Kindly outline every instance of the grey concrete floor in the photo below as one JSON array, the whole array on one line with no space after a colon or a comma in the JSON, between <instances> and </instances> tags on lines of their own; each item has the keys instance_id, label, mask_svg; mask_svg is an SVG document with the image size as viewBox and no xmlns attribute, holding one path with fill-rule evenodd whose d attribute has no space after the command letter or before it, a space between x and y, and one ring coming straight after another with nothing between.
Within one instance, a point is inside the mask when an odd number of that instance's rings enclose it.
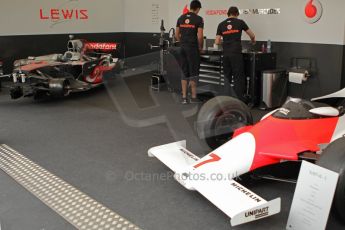
<instances>
[{"instance_id":1,"label":"grey concrete floor","mask_svg":"<svg viewBox=\"0 0 345 230\"><path fill-rule=\"evenodd\" d=\"M113 100L115 95L107 92L106 88L100 88L92 91L71 96L63 100L45 100L37 102L29 98L12 101L5 90L0 93L0 142L8 145L111 209L117 212L142 228L150 230L199 229L211 230L236 229L240 230L253 229L285 229L295 185L262 180L245 182L245 185L267 199L282 197L282 212L275 216L252 223L232 228L227 217L198 193L187 191L171 178L168 169L157 160L147 158L147 150L151 147L175 141L169 126L164 123L141 127L133 127L124 122L121 110ZM1 230L51 230L74 229L70 224L19 185L6 174L0 171L0 216ZM138 77L127 80L129 90L132 92L139 108L151 107L155 103L148 87L149 78ZM344 229L345 227L331 216L327 229ZM110 92L120 89L115 87L109 87ZM168 92L161 92L163 96L169 97ZM193 122L193 116L188 119L189 124ZM197 146L191 146L193 151ZM165 179L166 174L169 178Z\"/></svg>"}]
</instances>

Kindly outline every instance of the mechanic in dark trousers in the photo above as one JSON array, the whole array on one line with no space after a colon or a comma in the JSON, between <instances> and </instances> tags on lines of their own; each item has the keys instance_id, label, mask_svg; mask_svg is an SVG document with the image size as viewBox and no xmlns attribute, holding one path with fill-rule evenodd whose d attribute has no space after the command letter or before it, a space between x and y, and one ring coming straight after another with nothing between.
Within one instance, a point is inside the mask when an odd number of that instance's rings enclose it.
<instances>
[{"instance_id":1,"label":"mechanic in dark trousers","mask_svg":"<svg viewBox=\"0 0 345 230\"><path fill-rule=\"evenodd\" d=\"M228 18L224 21L220 23L217 30L217 34L215 42L218 45L223 44L223 68L225 77L227 78L230 84L233 83L234 87L232 91L234 91L236 95L232 95L245 102L245 77L241 43L242 31L245 31L250 38L253 44L256 42L254 33L252 32L244 21L238 18L239 14L239 9L236 7L230 7L228 11Z\"/></svg>"},{"instance_id":2,"label":"mechanic in dark trousers","mask_svg":"<svg viewBox=\"0 0 345 230\"><path fill-rule=\"evenodd\" d=\"M202 17L198 16L198 14L201 8L201 1L193 0L190 5L190 12L181 16L180 17L177 22L176 31L176 39L180 42L181 46L181 67L184 75L181 81L182 87L182 104L193 103L198 103L199 101L197 98L197 84L199 76L200 62L200 52L203 47L203 34L204 22ZM187 96L188 88L188 81L191 88L191 98L189 102Z\"/></svg>"}]
</instances>

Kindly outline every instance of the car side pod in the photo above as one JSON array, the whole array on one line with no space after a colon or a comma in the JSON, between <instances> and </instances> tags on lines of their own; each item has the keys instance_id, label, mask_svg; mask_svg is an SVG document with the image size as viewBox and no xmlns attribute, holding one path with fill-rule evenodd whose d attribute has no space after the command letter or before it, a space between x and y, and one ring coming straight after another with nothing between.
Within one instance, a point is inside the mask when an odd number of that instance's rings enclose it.
<instances>
[{"instance_id":1,"label":"car side pod","mask_svg":"<svg viewBox=\"0 0 345 230\"><path fill-rule=\"evenodd\" d=\"M233 179L247 171L247 166L251 163L247 162L252 160L251 156L255 153L255 142L254 137L247 133L241 135L225 144L204 157L200 158L186 149L186 141L181 141L155 147L148 150L149 157L155 157L171 169L175 173L174 178L188 190L194 190L200 193L218 208L231 218L230 224L234 226L261 219L279 213L281 209L281 202L280 198L268 202ZM243 157L239 157L236 146L241 146L241 151L243 151L243 143L246 143L246 149L247 153L242 154ZM218 176L225 175L230 176L212 180L212 176ZM228 154L232 148L234 154Z\"/></svg>"}]
</instances>

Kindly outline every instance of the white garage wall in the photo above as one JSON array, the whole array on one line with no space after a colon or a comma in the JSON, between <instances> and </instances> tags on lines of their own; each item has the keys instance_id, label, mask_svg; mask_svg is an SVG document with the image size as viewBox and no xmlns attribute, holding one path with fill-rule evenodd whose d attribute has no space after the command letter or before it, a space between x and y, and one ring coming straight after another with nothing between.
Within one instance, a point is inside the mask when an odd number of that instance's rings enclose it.
<instances>
[{"instance_id":1,"label":"white garage wall","mask_svg":"<svg viewBox=\"0 0 345 230\"><path fill-rule=\"evenodd\" d=\"M189 4L191 0L73 0L1 0L0 15L0 35L58 34L73 33L127 32L159 32L160 19L164 19L166 23L166 28L175 27L176 20L181 13L185 5ZM304 21L303 11L307 0L240 0L236 1L220 0L201 0L203 5L201 13L205 20L205 35L209 38L214 38L217 25L225 16L209 16L205 15L206 10L226 10L232 2L242 9L265 8L281 8L281 15L245 15L241 16L255 32L258 40L272 39L273 41L336 44L345 45L345 16L343 12L345 5L345 0L321 0L324 10L323 16L318 23L311 25ZM62 20L57 22L53 20L40 20L40 9L43 9L43 16L49 15L51 9L61 9L84 9L88 11L88 20L75 19L75 14L73 20Z\"/></svg>"},{"instance_id":2,"label":"white garage wall","mask_svg":"<svg viewBox=\"0 0 345 230\"><path fill-rule=\"evenodd\" d=\"M123 32L124 28L124 14L123 0L37 0L1 0L0 11L0 35L14 35L49 34L82 33L117 32ZM41 19L40 13L40 9L42 9L42 16L45 17L49 16L51 9L87 10L88 19L80 19L81 15L79 10L78 19L76 18L76 14L73 14L73 19L63 20ZM63 18L61 11L58 17Z\"/></svg>"},{"instance_id":3,"label":"white garage wall","mask_svg":"<svg viewBox=\"0 0 345 230\"><path fill-rule=\"evenodd\" d=\"M242 15L241 18L244 19L255 32L258 40L265 40L270 39L274 41L283 42L317 43L320 44L345 44L345 15L343 11L345 8L345 0L320 0L324 9L323 15L319 22L312 24L307 23L304 19L304 7L308 0L240 0L236 1L220 0L201 0L203 8L200 14L205 20L205 35L209 38L214 38L217 26L219 22L225 19L225 16L211 16L205 14L206 10L227 10L231 2L241 9L250 9L281 8L281 14L277 15ZM159 32L159 25L152 23L152 4L159 4L159 19L164 19L166 23L166 29L174 27L177 19L181 14L185 5L189 6L190 0L124 0L125 12L125 32ZM248 39L245 35L243 39Z\"/></svg>"},{"instance_id":4,"label":"white garage wall","mask_svg":"<svg viewBox=\"0 0 345 230\"><path fill-rule=\"evenodd\" d=\"M281 15L242 15L241 18L244 19L255 32L258 40L263 40L272 39L273 41L286 42L316 43L331 44L345 44L345 13L344 15L345 4L345 0L320 0L324 9L324 13L320 21L314 24L309 24L304 21L304 7L308 0L240 0L236 1L220 0L201 0L203 8L200 14L205 20L205 33L208 38L214 38L216 33L216 29L219 22L226 18L223 16L209 16L205 15L205 10L227 10L232 3L241 9L272 8L281 8ZM169 10L170 26L174 26L177 16L181 14L183 7L191 1L186 0L169 0Z\"/></svg>"},{"instance_id":5,"label":"white garage wall","mask_svg":"<svg viewBox=\"0 0 345 230\"><path fill-rule=\"evenodd\" d=\"M160 21L164 18L166 25L169 25L169 4L168 0L124 0L124 7L125 11L124 16L124 26L125 32L159 32L160 26Z\"/></svg>"},{"instance_id":6,"label":"white garage wall","mask_svg":"<svg viewBox=\"0 0 345 230\"><path fill-rule=\"evenodd\" d=\"M343 45L345 45L345 20L344 22L344 26L343 24L344 30L344 38Z\"/></svg>"}]
</instances>

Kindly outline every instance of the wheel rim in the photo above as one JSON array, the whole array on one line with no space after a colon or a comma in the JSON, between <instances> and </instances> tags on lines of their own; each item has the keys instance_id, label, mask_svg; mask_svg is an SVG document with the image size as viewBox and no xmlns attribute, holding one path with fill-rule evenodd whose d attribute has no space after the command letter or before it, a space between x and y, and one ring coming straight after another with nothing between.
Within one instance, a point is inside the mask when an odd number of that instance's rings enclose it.
<instances>
[{"instance_id":1,"label":"wheel rim","mask_svg":"<svg viewBox=\"0 0 345 230\"><path fill-rule=\"evenodd\" d=\"M240 111L232 110L233 111L229 111L223 112L218 115L214 124L214 137L219 146L225 143L231 139L236 129L246 126L248 122L247 116Z\"/></svg>"}]
</instances>

